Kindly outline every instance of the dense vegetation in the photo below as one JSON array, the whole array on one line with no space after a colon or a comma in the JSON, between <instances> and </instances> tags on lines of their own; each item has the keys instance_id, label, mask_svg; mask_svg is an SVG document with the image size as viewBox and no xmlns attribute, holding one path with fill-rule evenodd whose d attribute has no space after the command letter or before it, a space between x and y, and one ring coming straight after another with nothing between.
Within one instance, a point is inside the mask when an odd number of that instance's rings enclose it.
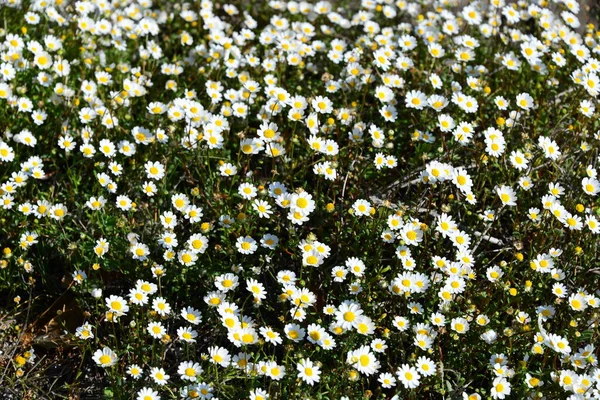
<instances>
[{"instance_id":1,"label":"dense vegetation","mask_svg":"<svg viewBox=\"0 0 600 400\"><path fill-rule=\"evenodd\" d=\"M0 39L0 239L0 398L230 399L449 399L600 398L598 356L600 291L598 174L600 129L596 107L600 84L600 31L579 21L580 6L576 0L507 3L503 0L460 4L455 0L314 2L96 0L2 0Z\"/></svg>"}]
</instances>

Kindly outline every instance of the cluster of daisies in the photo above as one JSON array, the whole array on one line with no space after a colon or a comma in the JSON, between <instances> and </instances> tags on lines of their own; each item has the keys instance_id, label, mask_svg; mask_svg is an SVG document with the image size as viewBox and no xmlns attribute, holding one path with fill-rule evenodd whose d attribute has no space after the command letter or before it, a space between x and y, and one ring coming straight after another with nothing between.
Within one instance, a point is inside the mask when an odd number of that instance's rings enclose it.
<instances>
[{"instance_id":1,"label":"cluster of daisies","mask_svg":"<svg viewBox=\"0 0 600 400\"><path fill-rule=\"evenodd\" d=\"M600 225L596 104L600 91L600 33L579 21L580 5L576 0L460 2L456 0L362 0L346 10L329 1L274 1L253 5L218 1L84 0L2 0L7 24L0 34L0 215L7 239L0 264L3 279L34 284L36 272L52 262L34 250L55 247L87 319L70 334L85 358L119 385L115 393L138 400L185 399L312 397L327 389L338 398L372 396L372 388L395 400L450 387L452 374L482 385L452 389L451 395L470 399L567 397L571 400L600 398L600 371L594 339L598 336L600 291L590 278L599 271L581 260L595 256ZM36 358L33 349L17 354L13 363L18 379ZM106 283L120 273L118 285Z\"/></svg>"}]
</instances>

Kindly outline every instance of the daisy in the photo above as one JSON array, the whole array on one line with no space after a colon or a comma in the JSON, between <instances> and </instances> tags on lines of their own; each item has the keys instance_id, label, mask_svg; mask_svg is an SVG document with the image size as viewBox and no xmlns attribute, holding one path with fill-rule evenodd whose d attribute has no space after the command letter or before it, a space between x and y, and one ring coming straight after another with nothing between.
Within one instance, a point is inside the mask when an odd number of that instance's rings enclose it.
<instances>
[{"instance_id":1,"label":"daisy","mask_svg":"<svg viewBox=\"0 0 600 400\"><path fill-rule=\"evenodd\" d=\"M396 370L396 375L399 380L405 388L409 389L413 389L419 386L420 382L419 380L421 376L420 375L415 368L410 366L406 364L404 364Z\"/></svg>"},{"instance_id":2,"label":"daisy","mask_svg":"<svg viewBox=\"0 0 600 400\"><path fill-rule=\"evenodd\" d=\"M131 288L129 294L128 293L130 303L137 305L143 305L147 304L148 300L148 295L144 292L138 289L135 288Z\"/></svg>"},{"instance_id":3,"label":"daisy","mask_svg":"<svg viewBox=\"0 0 600 400\"><path fill-rule=\"evenodd\" d=\"M166 334L166 330L162 324L155 322L150 322L147 327L147 330L150 335L151 336L156 339L160 339Z\"/></svg>"},{"instance_id":4,"label":"daisy","mask_svg":"<svg viewBox=\"0 0 600 400\"><path fill-rule=\"evenodd\" d=\"M594 178L584 177L582 181L582 186L585 193L589 195L593 196L597 195L600 191L600 182L596 179Z\"/></svg>"},{"instance_id":5,"label":"daisy","mask_svg":"<svg viewBox=\"0 0 600 400\"><path fill-rule=\"evenodd\" d=\"M260 242L263 247L271 249L275 249L276 248L279 241L278 237L274 235L270 234L266 234L261 238Z\"/></svg>"},{"instance_id":6,"label":"daisy","mask_svg":"<svg viewBox=\"0 0 600 400\"><path fill-rule=\"evenodd\" d=\"M150 376L154 381L157 385L162 386L166 385L168 380L169 380L170 376L166 374L165 370L162 368L153 367L149 372Z\"/></svg>"},{"instance_id":7,"label":"daisy","mask_svg":"<svg viewBox=\"0 0 600 400\"><path fill-rule=\"evenodd\" d=\"M321 96L317 96L312 100L311 105L312 107L316 112L324 114L331 113L333 109L331 100L330 100L326 97Z\"/></svg>"},{"instance_id":8,"label":"daisy","mask_svg":"<svg viewBox=\"0 0 600 400\"><path fill-rule=\"evenodd\" d=\"M516 206L516 201L517 199L516 194L513 189L508 186L504 185L502 185L496 189L496 191L503 205L514 206Z\"/></svg>"},{"instance_id":9,"label":"daisy","mask_svg":"<svg viewBox=\"0 0 600 400\"><path fill-rule=\"evenodd\" d=\"M153 197L157 192L157 188L155 184L151 181L147 181L143 183L142 188L143 192L149 197Z\"/></svg>"},{"instance_id":10,"label":"daisy","mask_svg":"<svg viewBox=\"0 0 600 400\"><path fill-rule=\"evenodd\" d=\"M263 141L268 142L279 140L280 134L278 131L278 126L274 123L268 123L264 122L260 127L258 131L258 135Z\"/></svg>"},{"instance_id":11,"label":"daisy","mask_svg":"<svg viewBox=\"0 0 600 400\"><path fill-rule=\"evenodd\" d=\"M375 329L375 325L371 319L363 315L363 316L358 317L353 325L356 329L358 333L365 335L371 335L374 333Z\"/></svg>"},{"instance_id":12,"label":"daisy","mask_svg":"<svg viewBox=\"0 0 600 400\"><path fill-rule=\"evenodd\" d=\"M308 192L302 191L302 192L293 194L290 199L290 207L294 213L298 212L302 216L306 216L314 211L315 207L315 203L312 196Z\"/></svg>"},{"instance_id":13,"label":"daisy","mask_svg":"<svg viewBox=\"0 0 600 400\"><path fill-rule=\"evenodd\" d=\"M386 103L390 101L394 98L394 95L391 89L385 86L378 86L375 90L375 97L381 101L381 102Z\"/></svg>"},{"instance_id":14,"label":"daisy","mask_svg":"<svg viewBox=\"0 0 600 400\"><path fill-rule=\"evenodd\" d=\"M195 342L195 339L198 335L198 333L190 327L179 327L177 331L177 335L179 339L186 342L191 343Z\"/></svg>"},{"instance_id":15,"label":"daisy","mask_svg":"<svg viewBox=\"0 0 600 400\"><path fill-rule=\"evenodd\" d=\"M417 361L416 366L419 373L423 376L430 376L435 374L436 372L436 367L434 362L430 359L426 357L422 356L417 359Z\"/></svg>"},{"instance_id":16,"label":"daisy","mask_svg":"<svg viewBox=\"0 0 600 400\"><path fill-rule=\"evenodd\" d=\"M390 373L383 373L379 375L378 380L381 384L383 388L391 388L395 386L396 384L396 380L394 376Z\"/></svg>"},{"instance_id":17,"label":"daisy","mask_svg":"<svg viewBox=\"0 0 600 400\"><path fill-rule=\"evenodd\" d=\"M261 327L259 331L264 338L267 343L272 343L276 345L282 343L282 339L279 333L274 331L272 328L268 327Z\"/></svg>"},{"instance_id":18,"label":"daisy","mask_svg":"<svg viewBox=\"0 0 600 400\"><path fill-rule=\"evenodd\" d=\"M423 232L418 224L408 223L403 226L403 227L400 231L400 236L407 245L411 245L415 246L423 240Z\"/></svg>"},{"instance_id":19,"label":"daisy","mask_svg":"<svg viewBox=\"0 0 600 400\"><path fill-rule=\"evenodd\" d=\"M144 388L140 389L137 393L137 395L136 400L159 400L161 399L158 392L150 388Z\"/></svg>"},{"instance_id":20,"label":"daisy","mask_svg":"<svg viewBox=\"0 0 600 400\"><path fill-rule=\"evenodd\" d=\"M334 280L334 282L343 282L348 274L348 270L344 267L340 266L337 266L332 269L332 273L331 274Z\"/></svg>"},{"instance_id":21,"label":"daisy","mask_svg":"<svg viewBox=\"0 0 600 400\"><path fill-rule=\"evenodd\" d=\"M406 331L410 327L410 323L409 322L405 317L397 316L395 318L394 316L393 324L398 330L402 332Z\"/></svg>"},{"instance_id":22,"label":"daisy","mask_svg":"<svg viewBox=\"0 0 600 400\"><path fill-rule=\"evenodd\" d=\"M219 168L219 170L222 176L233 176L237 174L237 169L233 164L229 163L223 163Z\"/></svg>"},{"instance_id":23,"label":"daisy","mask_svg":"<svg viewBox=\"0 0 600 400\"><path fill-rule=\"evenodd\" d=\"M238 192L244 199L249 200L257 196L257 190L255 186L249 183L242 183L238 188Z\"/></svg>"},{"instance_id":24,"label":"daisy","mask_svg":"<svg viewBox=\"0 0 600 400\"><path fill-rule=\"evenodd\" d=\"M103 349L97 349L93 356L93 360L100 366L104 368L110 367L116 364L118 358L116 354L108 347L104 347Z\"/></svg>"},{"instance_id":25,"label":"daisy","mask_svg":"<svg viewBox=\"0 0 600 400\"><path fill-rule=\"evenodd\" d=\"M163 297L157 297L153 300L152 305L154 312L155 310L157 314L161 316L166 316L170 314L171 308L170 306Z\"/></svg>"},{"instance_id":26,"label":"daisy","mask_svg":"<svg viewBox=\"0 0 600 400\"><path fill-rule=\"evenodd\" d=\"M145 261L147 258L150 252L148 246L142 243L135 243L134 245L130 247L130 251L132 254L133 259L135 259L141 261Z\"/></svg>"},{"instance_id":27,"label":"daisy","mask_svg":"<svg viewBox=\"0 0 600 400\"><path fill-rule=\"evenodd\" d=\"M514 168L518 170L523 170L527 169L528 165L528 161L523 153L519 151L513 151L510 156L510 161Z\"/></svg>"},{"instance_id":28,"label":"daisy","mask_svg":"<svg viewBox=\"0 0 600 400\"><path fill-rule=\"evenodd\" d=\"M447 237L452 236L457 228L457 224L453 221L452 217L445 213L442 213L437 219L436 231L440 232L443 237Z\"/></svg>"},{"instance_id":29,"label":"daisy","mask_svg":"<svg viewBox=\"0 0 600 400\"><path fill-rule=\"evenodd\" d=\"M136 281L136 289L140 290L149 295L151 295L157 292L158 291L158 287L156 284L149 282L141 280Z\"/></svg>"},{"instance_id":30,"label":"daisy","mask_svg":"<svg viewBox=\"0 0 600 400\"><path fill-rule=\"evenodd\" d=\"M241 254L250 254L254 253L257 249L257 245L255 240L251 237L247 236L245 237L239 237L236 242L236 247Z\"/></svg>"},{"instance_id":31,"label":"daisy","mask_svg":"<svg viewBox=\"0 0 600 400\"><path fill-rule=\"evenodd\" d=\"M221 365L219 366L225 367L229 366L230 361L231 357L228 351L224 348L216 346L213 346L208 348L209 357L209 361L214 364Z\"/></svg>"},{"instance_id":32,"label":"daisy","mask_svg":"<svg viewBox=\"0 0 600 400\"><path fill-rule=\"evenodd\" d=\"M119 296L111 295L105 299L106 304L110 311L114 313L118 316L124 315L129 311L129 307L125 299Z\"/></svg>"},{"instance_id":33,"label":"daisy","mask_svg":"<svg viewBox=\"0 0 600 400\"><path fill-rule=\"evenodd\" d=\"M150 179L159 180L163 178L165 174L165 169L163 165L159 162L154 162L148 161L144 166L148 179Z\"/></svg>"},{"instance_id":34,"label":"daisy","mask_svg":"<svg viewBox=\"0 0 600 400\"><path fill-rule=\"evenodd\" d=\"M298 377L303 381L311 386L315 383L319 382L321 373L320 368L316 365L310 360L310 359L306 358L301 360L301 361L297 363Z\"/></svg>"},{"instance_id":35,"label":"daisy","mask_svg":"<svg viewBox=\"0 0 600 400\"><path fill-rule=\"evenodd\" d=\"M260 200L256 199L252 204L253 209L258 212L259 217L269 219L272 214L271 205L267 202L263 200Z\"/></svg>"},{"instance_id":36,"label":"daisy","mask_svg":"<svg viewBox=\"0 0 600 400\"><path fill-rule=\"evenodd\" d=\"M50 209L48 213L51 218L55 220L62 220L68 213L67 207L62 204L54 204Z\"/></svg>"},{"instance_id":37,"label":"daisy","mask_svg":"<svg viewBox=\"0 0 600 400\"><path fill-rule=\"evenodd\" d=\"M287 338L295 342L299 342L303 340L305 336L306 332L305 329L296 324L291 323L293 324L287 324L284 329L285 335L286 333Z\"/></svg>"},{"instance_id":38,"label":"daisy","mask_svg":"<svg viewBox=\"0 0 600 400\"><path fill-rule=\"evenodd\" d=\"M517 106L525 110L530 110L533 106L533 98L527 93L522 93L518 95L517 94L516 100Z\"/></svg>"},{"instance_id":39,"label":"daisy","mask_svg":"<svg viewBox=\"0 0 600 400\"><path fill-rule=\"evenodd\" d=\"M184 210L190 203L190 202L187 196L183 194L175 194L171 196L171 202L174 208L180 212Z\"/></svg>"},{"instance_id":40,"label":"daisy","mask_svg":"<svg viewBox=\"0 0 600 400\"><path fill-rule=\"evenodd\" d=\"M6 143L1 140L0 141L0 161L5 162L9 162L13 160L14 158L14 150Z\"/></svg>"},{"instance_id":41,"label":"daisy","mask_svg":"<svg viewBox=\"0 0 600 400\"><path fill-rule=\"evenodd\" d=\"M265 375L276 381L278 381L282 379L285 375L286 374L286 370L284 366L278 365L276 362L272 361L267 363L266 364L266 371Z\"/></svg>"},{"instance_id":42,"label":"daisy","mask_svg":"<svg viewBox=\"0 0 600 400\"><path fill-rule=\"evenodd\" d=\"M347 362L350 364L360 372L368 376L373 374L377 372L380 367L380 363L371 352L368 346L362 346L355 350L349 352L347 356Z\"/></svg>"},{"instance_id":43,"label":"daisy","mask_svg":"<svg viewBox=\"0 0 600 400\"><path fill-rule=\"evenodd\" d=\"M460 334L462 334L466 333L469 329L469 324L467 320L463 318L454 318L451 322L451 329Z\"/></svg>"},{"instance_id":44,"label":"daisy","mask_svg":"<svg viewBox=\"0 0 600 400\"><path fill-rule=\"evenodd\" d=\"M356 216L369 216L372 208L369 202L365 200L361 199L359 199L354 203L352 207L354 211Z\"/></svg>"},{"instance_id":45,"label":"daisy","mask_svg":"<svg viewBox=\"0 0 600 400\"><path fill-rule=\"evenodd\" d=\"M136 380L142 377L143 371L141 367L140 367L136 364L132 364L128 366L126 373Z\"/></svg>"},{"instance_id":46,"label":"daisy","mask_svg":"<svg viewBox=\"0 0 600 400\"><path fill-rule=\"evenodd\" d=\"M421 110L426 106L427 102L427 98L425 94L419 91L412 90L408 92L405 99L405 103L407 108L412 108L416 109Z\"/></svg>"},{"instance_id":47,"label":"daisy","mask_svg":"<svg viewBox=\"0 0 600 400\"><path fill-rule=\"evenodd\" d=\"M178 367L177 372L182 380L195 382L200 374L202 374L203 370L199 364L192 361L182 361Z\"/></svg>"},{"instance_id":48,"label":"daisy","mask_svg":"<svg viewBox=\"0 0 600 400\"><path fill-rule=\"evenodd\" d=\"M180 314L183 319L194 325L195 325L199 324L202 320L202 316L201 312L191 307L186 307L182 309Z\"/></svg>"},{"instance_id":49,"label":"daisy","mask_svg":"<svg viewBox=\"0 0 600 400\"><path fill-rule=\"evenodd\" d=\"M254 279L249 278L246 282L246 287L249 292L253 295L255 299L259 300L263 300L266 296L266 292L263 285Z\"/></svg>"},{"instance_id":50,"label":"daisy","mask_svg":"<svg viewBox=\"0 0 600 400\"><path fill-rule=\"evenodd\" d=\"M511 387L509 383L505 378L501 377L496 377L492 383L491 396L495 399L503 399L511 393Z\"/></svg>"},{"instance_id":51,"label":"daisy","mask_svg":"<svg viewBox=\"0 0 600 400\"><path fill-rule=\"evenodd\" d=\"M186 207L184 211L183 210L185 219L189 220L190 223L196 223L200 221L204 214L203 213L203 208L192 204L191 204ZM208 240L205 240L205 243L208 243Z\"/></svg>"},{"instance_id":52,"label":"daisy","mask_svg":"<svg viewBox=\"0 0 600 400\"><path fill-rule=\"evenodd\" d=\"M90 324L86 323L76 329L75 337L86 340L94 338L94 335L92 331L92 327Z\"/></svg>"},{"instance_id":53,"label":"daisy","mask_svg":"<svg viewBox=\"0 0 600 400\"><path fill-rule=\"evenodd\" d=\"M227 291L233 290L239 285L238 281L238 277L233 274L229 273L230 274L225 274L218 276L215 280L215 286L220 290L224 292L229 292Z\"/></svg>"}]
</instances>

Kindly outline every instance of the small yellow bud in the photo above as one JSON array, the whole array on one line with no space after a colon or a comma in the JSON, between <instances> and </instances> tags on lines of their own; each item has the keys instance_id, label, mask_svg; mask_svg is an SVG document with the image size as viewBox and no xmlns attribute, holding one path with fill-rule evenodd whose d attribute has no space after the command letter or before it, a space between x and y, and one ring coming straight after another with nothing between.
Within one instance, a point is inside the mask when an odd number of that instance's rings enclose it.
<instances>
[{"instance_id":1,"label":"small yellow bud","mask_svg":"<svg viewBox=\"0 0 600 400\"><path fill-rule=\"evenodd\" d=\"M511 296L516 296L518 292L516 288L511 288L510 287L509 292Z\"/></svg>"},{"instance_id":2,"label":"small yellow bud","mask_svg":"<svg viewBox=\"0 0 600 400\"><path fill-rule=\"evenodd\" d=\"M579 212L583 212L585 210L585 206L584 208L583 204L580 203L576 205L576 210Z\"/></svg>"},{"instance_id":3,"label":"small yellow bud","mask_svg":"<svg viewBox=\"0 0 600 400\"><path fill-rule=\"evenodd\" d=\"M335 208L334 204L332 203L328 203L326 206L326 210L329 212L333 212Z\"/></svg>"}]
</instances>

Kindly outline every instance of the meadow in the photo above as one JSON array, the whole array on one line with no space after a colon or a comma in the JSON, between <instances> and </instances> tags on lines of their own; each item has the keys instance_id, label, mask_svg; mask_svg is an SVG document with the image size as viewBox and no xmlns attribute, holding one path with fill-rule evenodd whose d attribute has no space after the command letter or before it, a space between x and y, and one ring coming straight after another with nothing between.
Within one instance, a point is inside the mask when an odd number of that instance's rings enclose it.
<instances>
[{"instance_id":1,"label":"meadow","mask_svg":"<svg viewBox=\"0 0 600 400\"><path fill-rule=\"evenodd\" d=\"M386 0L334 1L0 0L0 399L274 399L352 400L357 399L600 399L600 313L600 181L598 176L600 129L596 107L600 86L600 28L580 19L593 11L575 0L530 1Z\"/></svg>"}]
</instances>

